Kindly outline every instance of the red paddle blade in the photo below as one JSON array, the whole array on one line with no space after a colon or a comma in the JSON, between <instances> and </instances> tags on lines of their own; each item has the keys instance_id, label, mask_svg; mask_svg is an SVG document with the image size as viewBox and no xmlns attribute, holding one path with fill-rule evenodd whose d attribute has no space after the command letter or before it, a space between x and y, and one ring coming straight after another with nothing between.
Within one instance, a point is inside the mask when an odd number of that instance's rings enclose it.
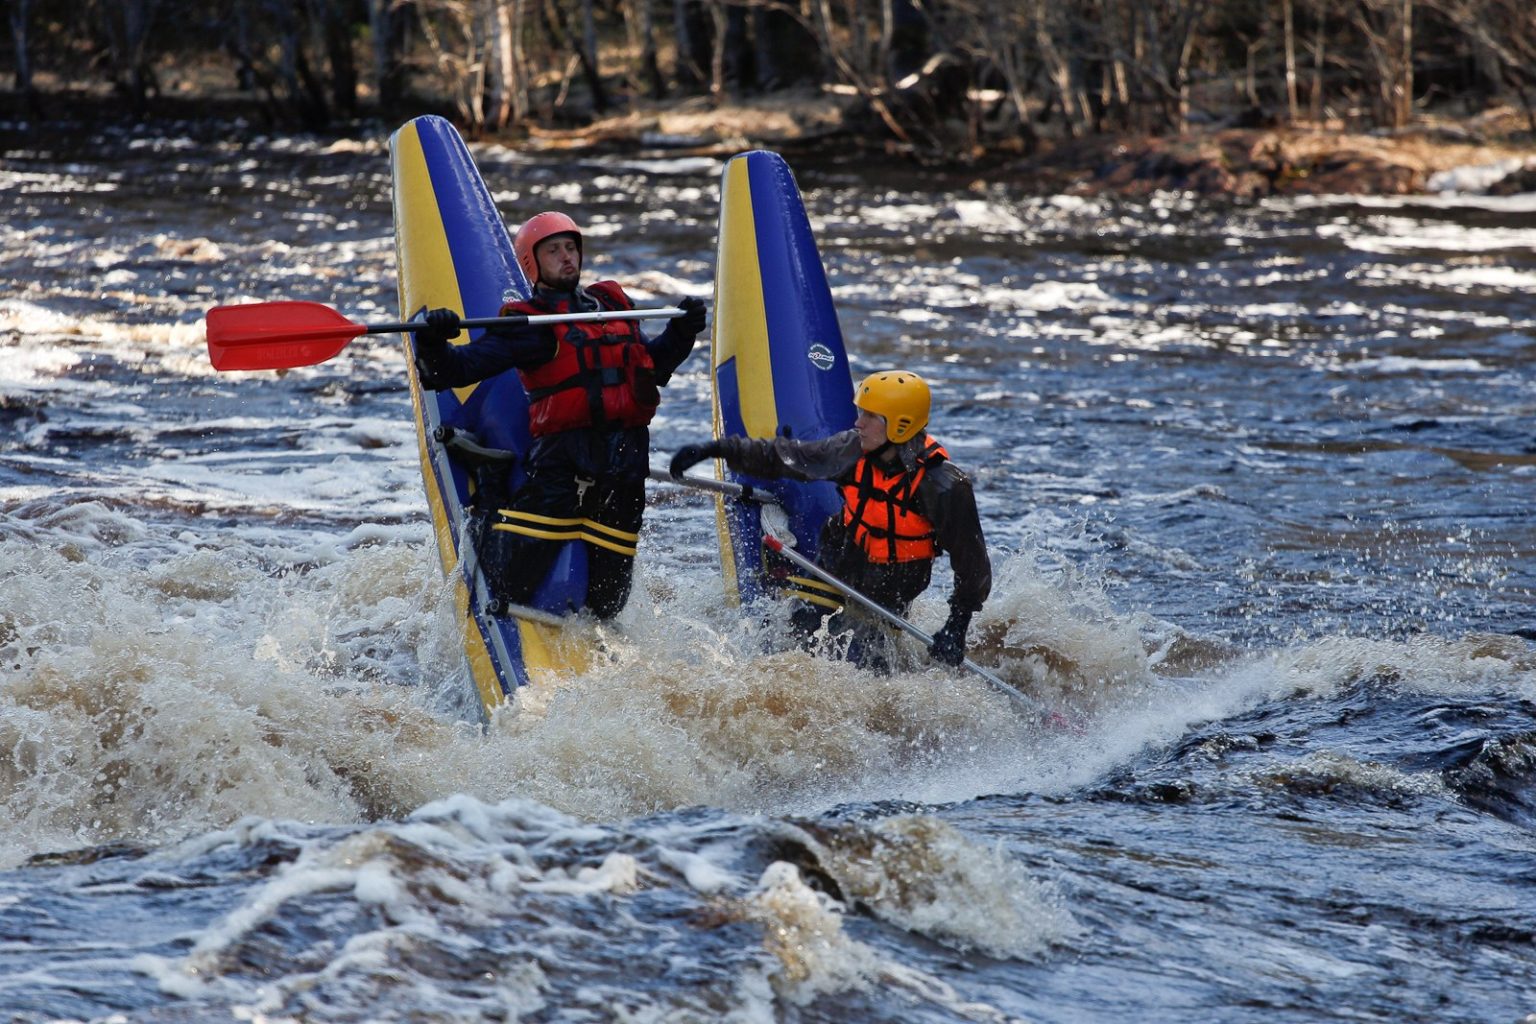
<instances>
[{"instance_id":1,"label":"red paddle blade","mask_svg":"<svg viewBox=\"0 0 1536 1024\"><path fill-rule=\"evenodd\" d=\"M327 305L305 301L282 301L214 307L206 315L206 331L210 362L218 371L277 369L311 365L334 358L352 339L366 332L366 325L355 323Z\"/></svg>"}]
</instances>

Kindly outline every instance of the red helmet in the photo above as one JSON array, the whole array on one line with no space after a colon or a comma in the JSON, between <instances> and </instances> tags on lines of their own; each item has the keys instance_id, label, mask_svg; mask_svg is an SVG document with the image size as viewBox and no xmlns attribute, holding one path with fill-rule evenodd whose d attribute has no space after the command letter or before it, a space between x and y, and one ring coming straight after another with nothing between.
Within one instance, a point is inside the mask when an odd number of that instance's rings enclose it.
<instances>
[{"instance_id":1,"label":"red helmet","mask_svg":"<svg viewBox=\"0 0 1536 1024\"><path fill-rule=\"evenodd\" d=\"M574 234L579 253L582 248L582 232L569 216L559 212L547 211L534 215L519 228L514 238L514 253L530 284L537 284L540 276L534 250L539 243L557 234Z\"/></svg>"}]
</instances>

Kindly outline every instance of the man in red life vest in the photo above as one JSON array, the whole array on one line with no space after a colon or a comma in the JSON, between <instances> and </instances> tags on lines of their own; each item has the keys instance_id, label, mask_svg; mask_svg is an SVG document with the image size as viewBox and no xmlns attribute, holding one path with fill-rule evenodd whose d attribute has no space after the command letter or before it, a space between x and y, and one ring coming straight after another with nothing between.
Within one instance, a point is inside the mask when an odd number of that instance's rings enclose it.
<instances>
[{"instance_id":1,"label":"man in red life vest","mask_svg":"<svg viewBox=\"0 0 1536 1024\"><path fill-rule=\"evenodd\" d=\"M588 582L586 605L603 619L617 614L628 600L650 461L648 425L660 401L659 389L688 355L705 323L704 301L686 297L677 303L685 311L652 340L631 320L490 329L476 341L456 347L447 343L460 332L458 313L444 308L427 313L428 329L416 333L417 364L423 386L439 390L468 385L516 368L528 394L532 443L525 462L527 479L506 505L490 512L481 529L480 557L493 593L503 601L524 605L543 581L564 540L576 538L587 542ZM500 313L546 314L631 309L634 305L616 282L603 281L581 288L582 234L570 216L544 211L523 224L514 238L514 253L534 289L530 300L508 303Z\"/></svg>"},{"instance_id":2,"label":"man in red life vest","mask_svg":"<svg viewBox=\"0 0 1536 1024\"><path fill-rule=\"evenodd\" d=\"M868 376L854 389L858 416L852 429L818 441L730 437L680 449L669 466L674 478L707 457L723 458L733 470L761 477L835 481L840 485L844 506L824 527L817 557L822 567L899 616L930 583L933 560L939 551L948 552L955 580L948 618L928 649L931 656L949 665L962 664L970 621L991 592L991 567L969 478L949 461L946 450L926 432L931 406L930 388L920 376L906 371L881 371ZM805 636L814 633L830 610L806 603L793 614L795 628Z\"/></svg>"}]
</instances>

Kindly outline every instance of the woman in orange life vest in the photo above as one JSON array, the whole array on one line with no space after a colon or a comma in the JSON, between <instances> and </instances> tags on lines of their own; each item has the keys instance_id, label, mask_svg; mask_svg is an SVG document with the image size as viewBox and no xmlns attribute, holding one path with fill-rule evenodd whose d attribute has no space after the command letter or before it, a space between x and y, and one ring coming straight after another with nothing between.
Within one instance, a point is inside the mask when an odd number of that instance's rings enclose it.
<instances>
[{"instance_id":1,"label":"woman in orange life vest","mask_svg":"<svg viewBox=\"0 0 1536 1024\"><path fill-rule=\"evenodd\" d=\"M945 664L958 665L964 660L966 634L973 614L980 610L991 589L991 567L969 478L949 461L946 450L926 432L931 403L930 388L919 375L904 371L881 371L868 376L854 389L858 416L852 429L818 441L729 437L680 449L669 466L674 478L707 457L723 458L733 470L761 477L837 481L845 507L824 527L817 558L822 567L899 616L929 584L934 556L947 551L955 578L948 619L934 637L928 653ZM831 610L806 603L793 614L795 627L804 637L814 633Z\"/></svg>"},{"instance_id":2,"label":"woman in orange life vest","mask_svg":"<svg viewBox=\"0 0 1536 1024\"><path fill-rule=\"evenodd\" d=\"M633 320L491 329L476 341L456 347L447 343L460 332L458 314L445 308L427 314L428 329L415 333L422 385L435 389L466 386L515 367L528 394L532 443L525 462L526 481L483 527L480 557L494 594L503 601L525 604L548 573L566 532L588 542L588 607L604 619L620 612L629 594L649 466L649 423L660 400L659 389L688 355L705 323L704 301L687 297L676 303L685 311L653 339L647 339ZM616 282L604 281L581 288L582 234L572 219L560 212L543 212L523 224L514 238L514 253L534 290L528 301L508 303L500 312L542 314L633 308L633 304ZM583 521L579 532L567 527L572 520Z\"/></svg>"}]
</instances>

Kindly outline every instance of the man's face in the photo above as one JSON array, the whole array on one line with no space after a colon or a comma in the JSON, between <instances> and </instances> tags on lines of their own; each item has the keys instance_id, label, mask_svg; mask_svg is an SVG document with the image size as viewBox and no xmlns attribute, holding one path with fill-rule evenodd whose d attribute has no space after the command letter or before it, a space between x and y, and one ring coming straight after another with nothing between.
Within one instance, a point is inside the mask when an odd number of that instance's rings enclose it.
<instances>
[{"instance_id":1,"label":"man's face","mask_svg":"<svg viewBox=\"0 0 1536 1024\"><path fill-rule=\"evenodd\" d=\"M860 409L854 426L859 436L861 450L867 454L873 452L887 442L887 420L884 416Z\"/></svg>"},{"instance_id":2,"label":"man's face","mask_svg":"<svg viewBox=\"0 0 1536 1024\"><path fill-rule=\"evenodd\" d=\"M534 254L539 270L540 281L547 287L559 291L567 291L575 289L579 280L582 259L580 248L575 237L569 234L559 234L543 240L535 246Z\"/></svg>"}]
</instances>

